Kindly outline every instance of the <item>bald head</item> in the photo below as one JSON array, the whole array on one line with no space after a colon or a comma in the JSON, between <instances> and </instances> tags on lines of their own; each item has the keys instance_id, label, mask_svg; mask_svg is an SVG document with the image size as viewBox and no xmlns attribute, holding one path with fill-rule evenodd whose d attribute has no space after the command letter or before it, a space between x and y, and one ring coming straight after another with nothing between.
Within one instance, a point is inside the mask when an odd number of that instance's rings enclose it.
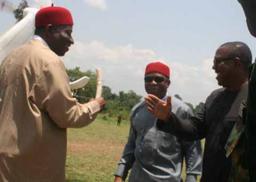
<instances>
[{"instance_id":1,"label":"bald head","mask_svg":"<svg viewBox=\"0 0 256 182\"><path fill-rule=\"evenodd\" d=\"M233 41L235 42L227 42L221 45L217 51L221 49L225 49L227 55L225 56L232 58L238 58L244 67L246 71L248 71L250 66L252 62L252 54L250 49L245 43L237 41Z\"/></svg>"}]
</instances>

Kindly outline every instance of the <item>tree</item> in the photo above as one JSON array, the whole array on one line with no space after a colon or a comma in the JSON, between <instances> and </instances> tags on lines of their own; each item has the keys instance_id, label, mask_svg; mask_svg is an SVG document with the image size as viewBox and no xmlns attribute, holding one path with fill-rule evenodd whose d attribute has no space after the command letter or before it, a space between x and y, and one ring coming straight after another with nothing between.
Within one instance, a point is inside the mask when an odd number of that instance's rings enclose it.
<instances>
[{"instance_id":1,"label":"tree","mask_svg":"<svg viewBox=\"0 0 256 182\"><path fill-rule=\"evenodd\" d=\"M173 96L182 101L182 97L178 94L176 94Z\"/></svg>"},{"instance_id":2,"label":"tree","mask_svg":"<svg viewBox=\"0 0 256 182\"><path fill-rule=\"evenodd\" d=\"M188 102L184 103L191 108L190 109L194 112L195 112L193 105L194 104L192 104Z\"/></svg>"},{"instance_id":3,"label":"tree","mask_svg":"<svg viewBox=\"0 0 256 182\"><path fill-rule=\"evenodd\" d=\"M28 4L26 0L21 0L20 4L19 4L18 8L13 11L15 17L17 21L19 21L23 18L24 14L23 16L23 10L28 7Z\"/></svg>"},{"instance_id":4,"label":"tree","mask_svg":"<svg viewBox=\"0 0 256 182\"><path fill-rule=\"evenodd\" d=\"M89 101L90 99L95 97L96 89L96 73L95 73L91 71L82 72L79 67L77 67L73 69L68 69L67 72L69 76L71 82L72 81L76 80L84 76L88 76L90 79L87 85L84 87L80 89L73 91L74 98L75 96L79 102L84 103Z\"/></svg>"},{"instance_id":5,"label":"tree","mask_svg":"<svg viewBox=\"0 0 256 182\"><path fill-rule=\"evenodd\" d=\"M204 103L202 102L200 102L194 109L195 114L196 113L204 107Z\"/></svg>"},{"instance_id":6,"label":"tree","mask_svg":"<svg viewBox=\"0 0 256 182\"><path fill-rule=\"evenodd\" d=\"M136 94L135 92L131 90L127 92L121 91L117 94L113 93L112 92L110 87L104 85L103 87L103 91L102 95L106 101L106 105L104 110L103 113L107 114L111 117L116 117L120 116L125 119L127 119L131 110L134 105L140 101L141 97L141 96ZM95 73L91 71L87 71L85 72L81 71L79 67L75 67L74 69L68 69L67 72L71 81L77 80L78 79L84 76L89 76L90 80L87 85L83 88L73 91L73 95L80 103L88 102L90 99L95 97L96 89L96 73Z\"/></svg>"},{"instance_id":7,"label":"tree","mask_svg":"<svg viewBox=\"0 0 256 182\"><path fill-rule=\"evenodd\" d=\"M117 98L117 95L113 93L112 94L111 88L107 86L103 86L103 93L102 94L104 99L107 100L113 100Z\"/></svg>"},{"instance_id":8,"label":"tree","mask_svg":"<svg viewBox=\"0 0 256 182\"><path fill-rule=\"evenodd\" d=\"M141 96L136 94L134 91L131 90L126 93L122 93L122 95L120 95L120 101L123 106L130 110L131 110L133 106L139 102L141 98Z\"/></svg>"},{"instance_id":9,"label":"tree","mask_svg":"<svg viewBox=\"0 0 256 182\"><path fill-rule=\"evenodd\" d=\"M186 105L190 107L190 108L194 113L194 109L193 104L189 103L190 102L185 102ZM176 94L173 96L181 101L183 101L182 97L178 94Z\"/></svg>"}]
</instances>

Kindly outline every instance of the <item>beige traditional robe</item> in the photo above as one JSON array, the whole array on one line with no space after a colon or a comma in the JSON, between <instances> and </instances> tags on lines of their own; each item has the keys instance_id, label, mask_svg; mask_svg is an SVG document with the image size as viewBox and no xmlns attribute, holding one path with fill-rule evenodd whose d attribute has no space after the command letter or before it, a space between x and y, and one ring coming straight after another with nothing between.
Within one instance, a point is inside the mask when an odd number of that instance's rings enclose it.
<instances>
[{"instance_id":1,"label":"beige traditional robe","mask_svg":"<svg viewBox=\"0 0 256 182\"><path fill-rule=\"evenodd\" d=\"M88 124L94 120L100 107L96 100L85 104L80 104L73 97L69 85L69 80L64 65L58 56L47 47L42 41L36 40L32 41L13 51L3 62L0 68L0 182L61 182L65 181L65 166L67 138L66 128L73 127L82 127Z\"/></svg>"}]
</instances>

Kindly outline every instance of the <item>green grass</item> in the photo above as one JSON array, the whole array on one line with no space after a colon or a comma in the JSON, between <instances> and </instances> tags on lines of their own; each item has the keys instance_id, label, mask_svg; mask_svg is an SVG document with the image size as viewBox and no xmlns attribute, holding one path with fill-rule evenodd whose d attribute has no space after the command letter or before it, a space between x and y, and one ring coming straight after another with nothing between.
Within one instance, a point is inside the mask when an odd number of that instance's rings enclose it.
<instances>
[{"instance_id":1,"label":"green grass","mask_svg":"<svg viewBox=\"0 0 256 182\"><path fill-rule=\"evenodd\" d=\"M116 126L116 120L111 119L103 120L102 117L98 117L93 123L86 127L78 129L68 129L68 150L66 166L66 176L67 182L113 182L114 178L113 173L115 172L117 164L119 160L123 150L123 148L127 140L129 129L129 121L122 121L121 126Z\"/></svg>"},{"instance_id":2,"label":"green grass","mask_svg":"<svg viewBox=\"0 0 256 182\"><path fill-rule=\"evenodd\" d=\"M111 120L106 121L101 119L97 119L94 123L84 128L78 129L69 129L68 134L68 151L66 169L66 176L68 182L109 182L114 180L113 174L116 168L116 165L121 155L122 151L127 139L129 127L129 123L125 120L118 128L115 121Z\"/></svg>"}]
</instances>

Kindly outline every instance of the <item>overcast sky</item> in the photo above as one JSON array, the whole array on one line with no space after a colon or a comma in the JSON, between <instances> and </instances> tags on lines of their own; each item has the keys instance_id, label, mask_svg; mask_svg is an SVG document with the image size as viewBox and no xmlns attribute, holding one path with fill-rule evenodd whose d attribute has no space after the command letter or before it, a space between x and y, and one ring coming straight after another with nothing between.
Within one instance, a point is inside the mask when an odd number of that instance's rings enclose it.
<instances>
[{"instance_id":1,"label":"overcast sky","mask_svg":"<svg viewBox=\"0 0 256 182\"><path fill-rule=\"evenodd\" d=\"M64 6L72 11L74 18L74 23L73 34L75 43L71 48L70 52L63 57L66 68L72 68L79 66L82 71L91 70L95 70L96 67L100 67L103 71L104 77L103 83L111 88L113 92L133 90L140 95L145 95L143 80L145 66L151 61L160 59L166 62L171 68L171 85L169 89L169 95L179 94L185 102L190 102L195 105L205 100L207 96L213 89L218 88L215 78L215 73L211 70L212 64L212 59L217 48L223 43L229 41L242 41L248 44L254 54L256 46L255 39L249 35L245 22L245 18L242 9L236 0L196 0L192 1L154 0L53 0L55 5ZM1 25L0 32L4 32L14 24L14 18L10 13L1 11L0 14ZM35 2L40 2L40 0L32 0L28 3L34 7ZM19 0L10 0L14 5L18 5Z\"/></svg>"}]
</instances>

